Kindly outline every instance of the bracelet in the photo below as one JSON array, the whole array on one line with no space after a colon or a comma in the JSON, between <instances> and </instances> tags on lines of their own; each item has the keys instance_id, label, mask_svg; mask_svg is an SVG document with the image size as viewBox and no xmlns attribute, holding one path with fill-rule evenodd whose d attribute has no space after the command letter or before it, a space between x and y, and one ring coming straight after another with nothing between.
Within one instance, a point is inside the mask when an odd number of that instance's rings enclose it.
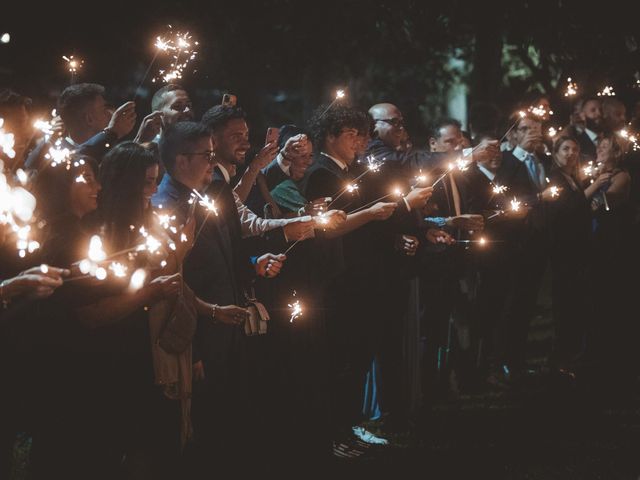
<instances>
[{"instance_id":1,"label":"bracelet","mask_svg":"<svg viewBox=\"0 0 640 480\"><path fill-rule=\"evenodd\" d=\"M217 304L213 304L212 306L212 310L211 317L214 322L215 324L216 322L215 315L216 317L216 312L219 307Z\"/></svg>"}]
</instances>

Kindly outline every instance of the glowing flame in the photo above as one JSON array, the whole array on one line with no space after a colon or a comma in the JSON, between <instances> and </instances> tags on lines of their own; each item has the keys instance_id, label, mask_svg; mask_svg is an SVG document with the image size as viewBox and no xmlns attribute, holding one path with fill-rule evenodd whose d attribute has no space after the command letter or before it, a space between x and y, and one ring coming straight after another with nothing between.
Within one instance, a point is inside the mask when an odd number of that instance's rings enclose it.
<instances>
[{"instance_id":1,"label":"glowing flame","mask_svg":"<svg viewBox=\"0 0 640 480\"><path fill-rule=\"evenodd\" d=\"M129 289L132 291L136 291L143 287L146 279L146 275L147 275L145 270L140 268L135 271L131 277L129 285Z\"/></svg>"},{"instance_id":2,"label":"glowing flame","mask_svg":"<svg viewBox=\"0 0 640 480\"><path fill-rule=\"evenodd\" d=\"M616 94L612 86L605 86L602 91L598 92L597 95L598 96L615 96Z\"/></svg>"},{"instance_id":3,"label":"glowing flame","mask_svg":"<svg viewBox=\"0 0 640 480\"><path fill-rule=\"evenodd\" d=\"M93 235L90 240L88 255L89 260L94 262L98 262L102 261L106 258L106 254L103 249L103 245L101 239L98 235Z\"/></svg>"},{"instance_id":4,"label":"glowing flame","mask_svg":"<svg viewBox=\"0 0 640 480\"><path fill-rule=\"evenodd\" d=\"M519 211L522 203L515 198L510 202L511 204L511 210L515 212Z\"/></svg>"},{"instance_id":5,"label":"glowing flame","mask_svg":"<svg viewBox=\"0 0 640 480\"><path fill-rule=\"evenodd\" d=\"M111 270L114 275L115 276L119 278L125 277L128 270L126 266L118 262L112 262L109 266L109 270Z\"/></svg>"},{"instance_id":6,"label":"glowing flame","mask_svg":"<svg viewBox=\"0 0 640 480\"><path fill-rule=\"evenodd\" d=\"M290 322L291 323L295 320L302 316L303 312L302 305L301 307L300 303L297 299L291 303L288 304L288 307L291 309ZM297 295L295 290L293 294L294 299Z\"/></svg>"},{"instance_id":7,"label":"glowing flame","mask_svg":"<svg viewBox=\"0 0 640 480\"><path fill-rule=\"evenodd\" d=\"M569 97L577 95L578 89L577 83L573 82L570 76L567 79L567 85L564 94L565 97Z\"/></svg>"},{"instance_id":8,"label":"glowing flame","mask_svg":"<svg viewBox=\"0 0 640 480\"><path fill-rule=\"evenodd\" d=\"M501 185L499 185L495 184L492 190L494 194L501 194L505 193L508 189L508 187Z\"/></svg>"}]
</instances>

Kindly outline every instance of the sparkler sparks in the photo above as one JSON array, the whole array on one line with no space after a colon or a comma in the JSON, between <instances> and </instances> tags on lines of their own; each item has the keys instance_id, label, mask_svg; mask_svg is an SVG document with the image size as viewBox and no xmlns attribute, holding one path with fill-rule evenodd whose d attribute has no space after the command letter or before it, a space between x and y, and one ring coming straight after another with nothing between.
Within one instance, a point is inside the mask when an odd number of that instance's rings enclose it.
<instances>
[{"instance_id":1,"label":"sparkler sparks","mask_svg":"<svg viewBox=\"0 0 640 480\"><path fill-rule=\"evenodd\" d=\"M197 48L199 44L197 41L193 41L192 36L187 32L183 33L177 32L174 34L171 32L169 38L156 37L155 47L157 48L156 56L161 52L168 52L171 56L171 62L168 68L160 69L156 78L152 79L154 83L160 79L166 83L168 83L177 79L181 79L190 62L195 59L198 53Z\"/></svg>"},{"instance_id":2,"label":"sparkler sparks","mask_svg":"<svg viewBox=\"0 0 640 480\"><path fill-rule=\"evenodd\" d=\"M572 77L568 77L567 80L567 85L564 94L565 97L569 97L576 96L578 92L578 87L576 82L572 81Z\"/></svg>"},{"instance_id":3,"label":"sparkler sparks","mask_svg":"<svg viewBox=\"0 0 640 480\"><path fill-rule=\"evenodd\" d=\"M493 186L492 190L495 195L504 194L508 189L508 187L506 186L496 184L496 185Z\"/></svg>"},{"instance_id":4,"label":"sparkler sparks","mask_svg":"<svg viewBox=\"0 0 640 480\"><path fill-rule=\"evenodd\" d=\"M605 86L602 91L598 92L597 95L598 96L615 96L616 94L612 86Z\"/></svg>"},{"instance_id":5,"label":"sparkler sparks","mask_svg":"<svg viewBox=\"0 0 640 480\"><path fill-rule=\"evenodd\" d=\"M21 258L25 257L27 253L32 253L41 245L36 241L29 238L33 230L29 224L33 219L33 215L36 205L36 199L32 194L20 186L12 186L12 179L7 177L3 172L4 168L4 163L0 159L0 226L4 226L8 227L8 233L15 236L18 254Z\"/></svg>"},{"instance_id":6,"label":"sparkler sparks","mask_svg":"<svg viewBox=\"0 0 640 480\"><path fill-rule=\"evenodd\" d=\"M346 93L344 89L337 89L335 95L334 100L327 106L325 110L321 113L320 118L322 118L336 103L346 97Z\"/></svg>"},{"instance_id":7,"label":"sparkler sparks","mask_svg":"<svg viewBox=\"0 0 640 480\"><path fill-rule=\"evenodd\" d=\"M554 198L555 198L559 196L560 192L559 193L559 188L556 186L552 186L550 187L551 197Z\"/></svg>"},{"instance_id":8,"label":"sparkler sparks","mask_svg":"<svg viewBox=\"0 0 640 480\"><path fill-rule=\"evenodd\" d=\"M81 68L84 63L82 59L77 58L72 55L67 56L61 56L65 61L67 65L67 69L70 74L71 78L71 84L75 83L77 76L78 72Z\"/></svg>"},{"instance_id":9,"label":"sparkler sparks","mask_svg":"<svg viewBox=\"0 0 640 480\"><path fill-rule=\"evenodd\" d=\"M15 142L15 138L13 133L9 133L4 131L3 127L4 123L4 119L0 117L0 148L5 155L12 159L15 158L16 153L14 149Z\"/></svg>"},{"instance_id":10,"label":"sparkler sparks","mask_svg":"<svg viewBox=\"0 0 640 480\"><path fill-rule=\"evenodd\" d=\"M520 210L521 206L521 202L519 201L514 197L510 202L511 208L512 211L517 212Z\"/></svg>"},{"instance_id":11,"label":"sparkler sparks","mask_svg":"<svg viewBox=\"0 0 640 480\"><path fill-rule=\"evenodd\" d=\"M193 189L192 192L192 196L189 203L193 203L197 197L198 199L198 204L206 209L209 213L213 213L218 217L218 211L215 205L215 201L207 196L209 195L204 195L200 194L197 190Z\"/></svg>"},{"instance_id":12,"label":"sparkler sparks","mask_svg":"<svg viewBox=\"0 0 640 480\"><path fill-rule=\"evenodd\" d=\"M113 275L116 277L121 278L125 277L128 269L127 266L121 263L117 262L112 262L109 266L109 270L112 271Z\"/></svg>"},{"instance_id":13,"label":"sparkler sparks","mask_svg":"<svg viewBox=\"0 0 640 480\"><path fill-rule=\"evenodd\" d=\"M290 320L290 323L293 323L293 321L299 318L303 313L303 309L298 299L297 299L291 303L288 304L288 306L291 310ZM293 292L293 297L296 298L297 294L295 290Z\"/></svg>"}]
</instances>

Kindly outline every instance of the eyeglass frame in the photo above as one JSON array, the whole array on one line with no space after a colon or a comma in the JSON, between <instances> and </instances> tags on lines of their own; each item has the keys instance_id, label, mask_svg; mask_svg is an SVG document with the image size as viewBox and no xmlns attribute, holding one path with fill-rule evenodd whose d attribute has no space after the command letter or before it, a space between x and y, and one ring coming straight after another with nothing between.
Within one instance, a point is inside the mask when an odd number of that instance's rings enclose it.
<instances>
[{"instance_id":1,"label":"eyeglass frame","mask_svg":"<svg viewBox=\"0 0 640 480\"><path fill-rule=\"evenodd\" d=\"M199 152L181 152L182 155L193 156L209 155L207 160L210 165L211 165L215 163L214 159L215 159L216 155L215 151L211 150L207 150L209 151Z\"/></svg>"},{"instance_id":2,"label":"eyeglass frame","mask_svg":"<svg viewBox=\"0 0 640 480\"><path fill-rule=\"evenodd\" d=\"M404 128L405 126L405 122L403 118L393 117L394 118L382 119L375 119L376 122L381 121L386 123L390 125L395 128Z\"/></svg>"}]
</instances>

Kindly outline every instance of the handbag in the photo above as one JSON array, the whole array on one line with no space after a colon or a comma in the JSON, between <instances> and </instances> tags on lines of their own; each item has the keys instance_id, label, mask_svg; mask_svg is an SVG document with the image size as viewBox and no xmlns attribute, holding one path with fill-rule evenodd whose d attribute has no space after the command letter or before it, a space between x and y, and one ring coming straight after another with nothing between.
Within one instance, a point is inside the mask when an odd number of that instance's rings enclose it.
<instances>
[{"instance_id":1,"label":"handbag","mask_svg":"<svg viewBox=\"0 0 640 480\"><path fill-rule=\"evenodd\" d=\"M191 343L196 330L197 320L197 313L195 305L195 296L191 289L184 283L182 291L177 297L171 312L160 334L158 342L162 349L169 353L177 354L184 352Z\"/></svg>"},{"instance_id":2,"label":"handbag","mask_svg":"<svg viewBox=\"0 0 640 480\"><path fill-rule=\"evenodd\" d=\"M244 323L244 330L246 335L249 336L262 335L267 333L267 323L270 319L269 313L263 304L256 299L254 291L252 287L251 296L245 294L247 304L247 308L249 312L249 318Z\"/></svg>"}]
</instances>

